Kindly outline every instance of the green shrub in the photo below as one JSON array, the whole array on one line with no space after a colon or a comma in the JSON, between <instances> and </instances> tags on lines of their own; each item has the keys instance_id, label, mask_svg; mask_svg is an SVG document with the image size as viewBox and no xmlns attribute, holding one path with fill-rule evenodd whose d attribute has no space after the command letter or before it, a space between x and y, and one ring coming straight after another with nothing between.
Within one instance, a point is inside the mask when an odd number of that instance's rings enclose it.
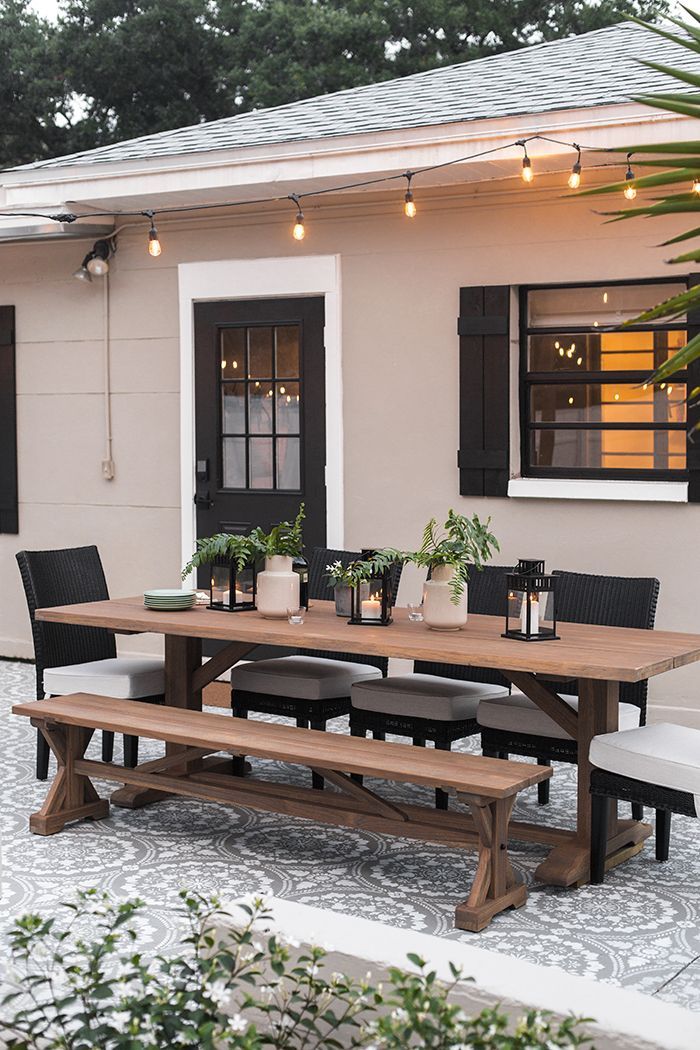
<instances>
[{"instance_id":1,"label":"green shrub","mask_svg":"<svg viewBox=\"0 0 700 1050\"><path fill-rule=\"evenodd\" d=\"M442 984L417 956L408 957L420 970L414 974L392 969L387 987L360 982L326 970L324 949L302 950L276 936L257 932L263 920L268 927L271 917L260 900L243 906L244 920L235 926L218 901L185 891L180 894L188 926L178 951L148 959L139 950L135 923L143 901L117 902L93 889L79 894L75 903L64 905L71 918L65 923L31 914L17 920L9 933L11 972L6 976L0 1030L5 1046L17 1050L50 1050L54 1048L120 1050L187 1048L202 1050L263 1050L313 1050L358 1047L375 1050L402 1050L410 1046L449 1050L568 1048L591 1044L574 1017L560 1023L536 1011L527 1014L514 1028L497 1008L469 1018L448 997L461 975L453 968L454 984Z\"/></svg>"}]
</instances>

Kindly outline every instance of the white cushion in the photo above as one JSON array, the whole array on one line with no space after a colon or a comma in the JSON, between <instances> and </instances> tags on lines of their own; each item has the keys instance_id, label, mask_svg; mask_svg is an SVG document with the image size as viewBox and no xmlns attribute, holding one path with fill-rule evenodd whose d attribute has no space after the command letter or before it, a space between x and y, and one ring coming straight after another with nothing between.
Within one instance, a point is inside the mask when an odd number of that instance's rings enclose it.
<instances>
[{"instance_id":1,"label":"white cushion","mask_svg":"<svg viewBox=\"0 0 700 1050\"><path fill-rule=\"evenodd\" d=\"M43 676L44 690L47 695L60 696L80 691L101 696L123 699L136 699L164 694L165 685L164 661L156 657L117 657L103 660L46 669Z\"/></svg>"},{"instance_id":2,"label":"white cushion","mask_svg":"<svg viewBox=\"0 0 700 1050\"><path fill-rule=\"evenodd\" d=\"M233 690L239 689L251 692L309 700L319 700L350 696L351 687L354 683L367 679L381 678L381 671L372 665L299 655L289 656L245 663L234 667L231 672L231 682Z\"/></svg>"},{"instance_id":3,"label":"white cushion","mask_svg":"<svg viewBox=\"0 0 700 1050\"><path fill-rule=\"evenodd\" d=\"M700 730L672 724L661 723L594 737L590 746L590 761L595 767L651 784L700 795Z\"/></svg>"},{"instance_id":4,"label":"white cushion","mask_svg":"<svg viewBox=\"0 0 700 1050\"><path fill-rule=\"evenodd\" d=\"M504 731L560 739L571 739L568 733L527 697L518 691L514 691L511 696L501 701L484 701L478 706L477 719L480 726ZM639 725L640 711L634 704L619 704L619 729L630 729ZM579 698L575 696L563 695L561 697L573 710L578 711Z\"/></svg>"},{"instance_id":5,"label":"white cushion","mask_svg":"<svg viewBox=\"0 0 700 1050\"><path fill-rule=\"evenodd\" d=\"M485 697L508 697L508 689L495 685L475 683L425 674L414 673L354 685L351 696L353 708L393 715L451 721L474 718L480 701Z\"/></svg>"}]
</instances>

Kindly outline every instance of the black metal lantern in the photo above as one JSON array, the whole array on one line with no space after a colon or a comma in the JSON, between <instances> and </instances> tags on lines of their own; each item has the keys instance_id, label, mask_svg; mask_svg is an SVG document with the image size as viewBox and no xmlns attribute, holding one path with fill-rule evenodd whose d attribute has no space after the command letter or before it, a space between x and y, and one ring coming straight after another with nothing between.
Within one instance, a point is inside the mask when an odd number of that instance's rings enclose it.
<instances>
[{"instance_id":1,"label":"black metal lantern","mask_svg":"<svg viewBox=\"0 0 700 1050\"><path fill-rule=\"evenodd\" d=\"M256 610L256 582L257 572L255 563L248 563L239 570L235 560L220 560L210 564L210 599L209 608L232 612L237 611Z\"/></svg>"},{"instance_id":2,"label":"black metal lantern","mask_svg":"<svg viewBox=\"0 0 700 1050\"><path fill-rule=\"evenodd\" d=\"M292 569L299 575L300 593L300 607L305 608L308 612L309 606L309 564L307 560L302 554L293 558Z\"/></svg>"},{"instance_id":3,"label":"black metal lantern","mask_svg":"<svg viewBox=\"0 0 700 1050\"><path fill-rule=\"evenodd\" d=\"M544 560L520 559L514 572L506 575L507 596L506 611L506 629L503 636L525 641L554 640L558 638L556 631L555 591L556 577L546 573Z\"/></svg>"},{"instance_id":4,"label":"black metal lantern","mask_svg":"<svg viewBox=\"0 0 700 1050\"><path fill-rule=\"evenodd\" d=\"M385 569L377 574L367 577L360 583L351 587L351 616L348 624L362 625L385 626L392 623L392 598L391 575L389 569ZM368 560L373 556L374 551L362 550L362 560Z\"/></svg>"}]
</instances>

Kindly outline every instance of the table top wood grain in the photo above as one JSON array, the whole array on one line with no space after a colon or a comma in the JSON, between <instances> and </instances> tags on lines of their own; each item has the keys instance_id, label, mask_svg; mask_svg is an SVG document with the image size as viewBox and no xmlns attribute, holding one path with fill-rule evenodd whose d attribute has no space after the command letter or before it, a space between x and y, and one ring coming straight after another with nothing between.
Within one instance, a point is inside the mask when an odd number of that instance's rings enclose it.
<instances>
[{"instance_id":1,"label":"table top wood grain","mask_svg":"<svg viewBox=\"0 0 700 1050\"><path fill-rule=\"evenodd\" d=\"M700 660L700 634L564 623L558 624L559 641L525 642L501 637L505 618L471 615L465 628L456 632L435 632L422 623L409 622L406 610L394 609L394 622L388 626L349 625L346 619L336 616L333 602L314 601L302 625L291 625L285 620L264 619L257 611L227 613L200 606L184 611L163 612L146 609L140 596L37 610L37 618L45 621L101 627L120 633L151 633L213 640L353 653L521 671L560 677L636 682Z\"/></svg>"}]
</instances>

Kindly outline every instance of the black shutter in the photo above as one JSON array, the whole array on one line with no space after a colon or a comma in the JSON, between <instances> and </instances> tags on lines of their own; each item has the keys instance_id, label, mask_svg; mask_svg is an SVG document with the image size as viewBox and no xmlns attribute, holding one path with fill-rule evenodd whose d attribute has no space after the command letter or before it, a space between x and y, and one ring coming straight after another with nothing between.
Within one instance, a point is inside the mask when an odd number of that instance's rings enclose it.
<instances>
[{"instance_id":1,"label":"black shutter","mask_svg":"<svg viewBox=\"0 0 700 1050\"><path fill-rule=\"evenodd\" d=\"M15 347L15 312L13 306L0 306L0 533L19 533L18 516L17 469Z\"/></svg>"},{"instance_id":2,"label":"black shutter","mask_svg":"<svg viewBox=\"0 0 700 1050\"><path fill-rule=\"evenodd\" d=\"M687 462L689 482L688 487L688 502L700 502L700 400L697 396L688 400L687 412L688 416ZM688 394L700 386L700 358L688 366ZM700 333L700 308L689 311L687 321L688 339ZM688 287L700 284L700 274L691 274L688 278ZM699 428L693 433L693 427Z\"/></svg>"},{"instance_id":3,"label":"black shutter","mask_svg":"<svg viewBox=\"0 0 700 1050\"><path fill-rule=\"evenodd\" d=\"M460 288L460 313L458 324L460 347L460 378L459 385L460 407L460 446L458 457L461 496L507 496L509 473L509 444L510 302L511 290L508 285Z\"/></svg>"}]
</instances>

